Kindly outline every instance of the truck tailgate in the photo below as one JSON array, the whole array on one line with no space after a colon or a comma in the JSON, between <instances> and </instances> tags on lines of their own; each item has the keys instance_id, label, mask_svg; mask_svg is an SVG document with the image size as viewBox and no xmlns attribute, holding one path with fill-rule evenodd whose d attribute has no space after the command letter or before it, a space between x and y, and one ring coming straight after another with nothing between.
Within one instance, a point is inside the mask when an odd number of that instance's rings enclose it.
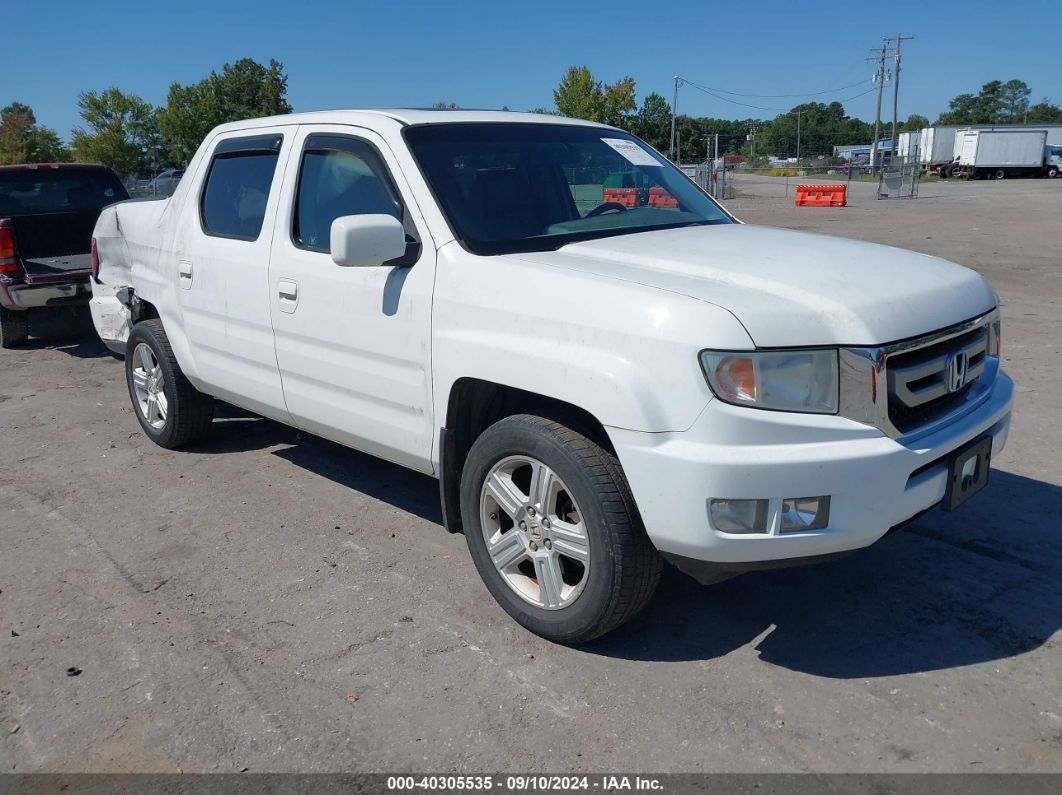
<instances>
[{"instance_id":1,"label":"truck tailgate","mask_svg":"<svg viewBox=\"0 0 1062 795\"><path fill-rule=\"evenodd\" d=\"M26 284L45 284L59 282L66 282L89 277L91 273L91 253L49 257L39 257L32 259L24 259L22 263L26 272Z\"/></svg>"}]
</instances>

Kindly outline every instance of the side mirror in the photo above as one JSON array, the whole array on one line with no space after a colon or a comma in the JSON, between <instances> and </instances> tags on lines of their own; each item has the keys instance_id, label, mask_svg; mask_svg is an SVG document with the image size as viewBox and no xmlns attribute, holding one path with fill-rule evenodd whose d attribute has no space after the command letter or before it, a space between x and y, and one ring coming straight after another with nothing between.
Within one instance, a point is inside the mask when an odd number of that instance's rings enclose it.
<instances>
[{"instance_id":1,"label":"side mirror","mask_svg":"<svg viewBox=\"0 0 1062 795\"><path fill-rule=\"evenodd\" d=\"M405 232L401 222L392 216L384 214L368 214L338 217L332 223L330 231L331 257L337 265L351 267L366 267L379 266L404 254L406 250Z\"/></svg>"}]
</instances>

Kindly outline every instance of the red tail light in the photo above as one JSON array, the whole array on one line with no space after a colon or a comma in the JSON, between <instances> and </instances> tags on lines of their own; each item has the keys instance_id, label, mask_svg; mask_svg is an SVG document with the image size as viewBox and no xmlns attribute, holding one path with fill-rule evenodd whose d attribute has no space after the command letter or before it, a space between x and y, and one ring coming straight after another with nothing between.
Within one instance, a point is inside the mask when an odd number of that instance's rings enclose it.
<instances>
[{"instance_id":1,"label":"red tail light","mask_svg":"<svg viewBox=\"0 0 1062 795\"><path fill-rule=\"evenodd\" d=\"M96 239L93 237L91 244L91 271L93 279L98 282L100 263L98 252Z\"/></svg>"},{"instance_id":2,"label":"red tail light","mask_svg":"<svg viewBox=\"0 0 1062 795\"><path fill-rule=\"evenodd\" d=\"M10 222L10 220L0 220L0 273L9 273L18 272L20 269L17 257L13 232Z\"/></svg>"}]
</instances>

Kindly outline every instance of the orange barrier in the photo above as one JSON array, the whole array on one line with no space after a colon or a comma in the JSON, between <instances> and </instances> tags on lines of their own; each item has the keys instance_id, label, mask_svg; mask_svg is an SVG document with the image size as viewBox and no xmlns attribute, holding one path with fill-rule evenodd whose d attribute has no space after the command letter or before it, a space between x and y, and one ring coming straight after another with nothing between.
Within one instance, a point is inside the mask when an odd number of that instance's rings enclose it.
<instances>
[{"instance_id":1,"label":"orange barrier","mask_svg":"<svg viewBox=\"0 0 1062 795\"><path fill-rule=\"evenodd\" d=\"M806 184L796 186L796 206L831 207L842 207L847 205L847 186L843 184Z\"/></svg>"},{"instance_id":2,"label":"orange barrier","mask_svg":"<svg viewBox=\"0 0 1062 795\"><path fill-rule=\"evenodd\" d=\"M632 208L637 206L637 189L633 188L604 188L603 201L606 203L616 203L628 208Z\"/></svg>"},{"instance_id":3,"label":"orange barrier","mask_svg":"<svg viewBox=\"0 0 1062 795\"><path fill-rule=\"evenodd\" d=\"M654 187L649 189L648 206L659 208L678 208L678 202L669 193L666 189L658 187Z\"/></svg>"}]
</instances>

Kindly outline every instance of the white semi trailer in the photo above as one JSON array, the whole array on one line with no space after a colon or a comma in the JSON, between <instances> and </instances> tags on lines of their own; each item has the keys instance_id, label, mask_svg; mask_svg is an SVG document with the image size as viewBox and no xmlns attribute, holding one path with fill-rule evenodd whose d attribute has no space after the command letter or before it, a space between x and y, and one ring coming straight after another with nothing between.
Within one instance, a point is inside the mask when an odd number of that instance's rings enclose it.
<instances>
[{"instance_id":1,"label":"white semi trailer","mask_svg":"<svg viewBox=\"0 0 1062 795\"><path fill-rule=\"evenodd\" d=\"M944 176L949 176L958 154L957 132L969 130L994 130L998 131L1035 130L1047 131L1047 145L1058 147L1062 145L1062 124L975 125L939 125L923 128L918 134L918 154L920 162L928 172L936 172Z\"/></svg>"},{"instance_id":2,"label":"white semi trailer","mask_svg":"<svg viewBox=\"0 0 1062 795\"><path fill-rule=\"evenodd\" d=\"M987 130L976 129L963 131L956 134L955 148L956 160L952 175L967 178L989 178L1000 179L1017 176L1039 176L1043 174L1048 151L1046 130L1038 129Z\"/></svg>"}]
</instances>

